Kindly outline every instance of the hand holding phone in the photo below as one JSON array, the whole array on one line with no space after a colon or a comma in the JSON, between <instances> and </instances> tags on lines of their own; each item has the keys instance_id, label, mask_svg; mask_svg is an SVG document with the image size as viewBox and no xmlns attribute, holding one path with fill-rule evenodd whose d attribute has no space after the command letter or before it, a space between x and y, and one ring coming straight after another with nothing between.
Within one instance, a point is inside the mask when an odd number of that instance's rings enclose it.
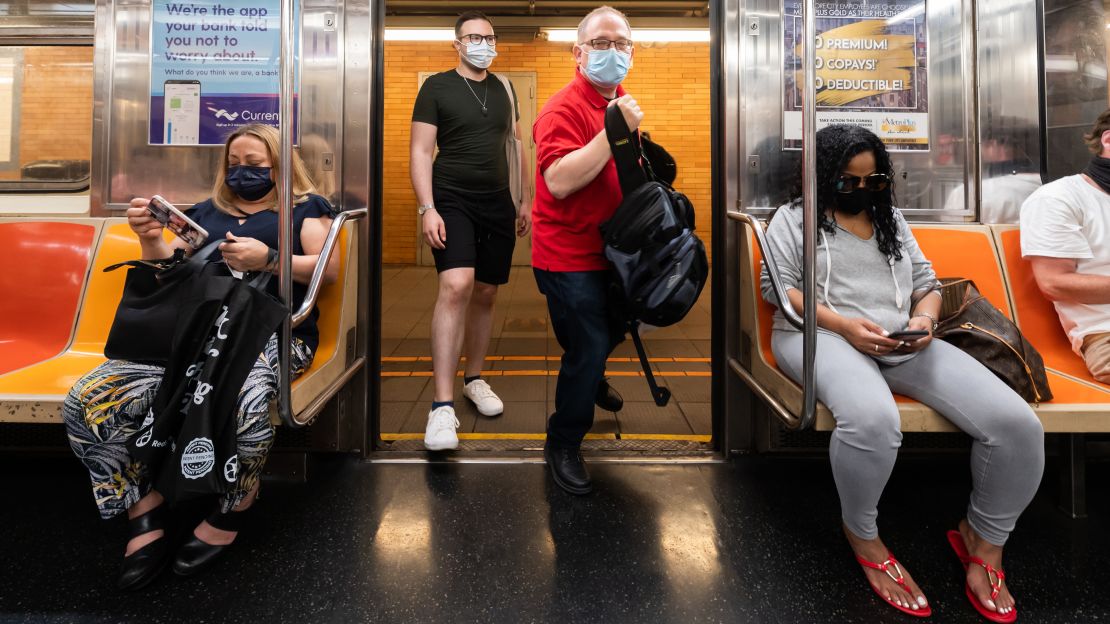
<instances>
[{"instance_id":1,"label":"hand holding phone","mask_svg":"<svg viewBox=\"0 0 1110 624\"><path fill-rule=\"evenodd\" d=\"M928 336L930 332L923 330L904 329L890 333L887 337L896 340L901 340L907 342L912 342L925 337Z\"/></svg>"},{"instance_id":2,"label":"hand holding phone","mask_svg":"<svg viewBox=\"0 0 1110 624\"><path fill-rule=\"evenodd\" d=\"M131 198L129 207L126 212L128 223L131 229L141 240L152 241L161 241L163 236L163 225L153 217L148 208L149 201L144 198Z\"/></svg>"}]
</instances>

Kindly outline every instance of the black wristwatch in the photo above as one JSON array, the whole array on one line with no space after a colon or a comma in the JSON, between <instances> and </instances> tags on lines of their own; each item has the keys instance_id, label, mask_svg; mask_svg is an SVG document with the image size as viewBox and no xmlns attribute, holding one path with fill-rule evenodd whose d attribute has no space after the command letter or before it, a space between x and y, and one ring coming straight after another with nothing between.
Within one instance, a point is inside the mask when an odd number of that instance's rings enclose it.
<instances>
[{"instance_id":1,"label":"black wristwatch","mask_svg":"<svg viewBox=\"0 0 1110 624\"><path fill-rule=\"evenodd\" d=\"M277 268L276 265L279 255L278 251L272 248L268 248L267 262L265 268L262 270L274 272Z\"/></svg>"}]
</instances>

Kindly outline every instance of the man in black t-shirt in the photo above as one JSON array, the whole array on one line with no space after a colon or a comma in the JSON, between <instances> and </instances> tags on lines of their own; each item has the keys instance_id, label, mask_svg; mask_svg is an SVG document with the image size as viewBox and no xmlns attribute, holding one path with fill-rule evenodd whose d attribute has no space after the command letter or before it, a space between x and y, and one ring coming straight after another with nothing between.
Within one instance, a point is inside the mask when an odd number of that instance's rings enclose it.
<instances>
[{"instance_id":1,"label":"man in black t-shirt","mask_svg":"<svg viewBox=\"0 0 1110 624\"><path fill-rule=\"evenodd\" d=\"M473 11L462 14L456 22L454 46L460 57L457 68L428 77L418 93L412 117L410 168L425 240L432 248L439 277L439 290L431 330L435 393L426 428L425 445L429 450L455 449L458 444L453 399L454 381L462 347L465 343L466 364L463 393L484 416L499 416L504 405L481 375L491 333L492 310L498 286L508 282L516 236L526 236L531 224L531 200L523 190L519 207L511 195L507 144L514 131L520 162L521 189L528 189L528 169L520 144L519 109L510 83L486 70L497 54L494 28L484 13Z\"/></svg>"}]
</instances>

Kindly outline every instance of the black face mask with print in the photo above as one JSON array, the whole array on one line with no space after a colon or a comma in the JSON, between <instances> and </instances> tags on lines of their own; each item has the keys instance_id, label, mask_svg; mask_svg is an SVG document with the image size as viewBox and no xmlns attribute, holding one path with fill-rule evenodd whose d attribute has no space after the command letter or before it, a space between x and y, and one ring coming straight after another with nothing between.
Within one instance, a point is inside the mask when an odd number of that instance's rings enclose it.
<instances>
[{"instance_id":1,"label":"black face mask with print","mask_svg":"<svg viewBox=\"0 0 1110 624\"><path fill-rule=\"evenodd\" d=\"M1084 173L1090 178L1104 191L1110 194L1110 159L1094 156L1084 171Z\"/></svg>"}]
</instances>

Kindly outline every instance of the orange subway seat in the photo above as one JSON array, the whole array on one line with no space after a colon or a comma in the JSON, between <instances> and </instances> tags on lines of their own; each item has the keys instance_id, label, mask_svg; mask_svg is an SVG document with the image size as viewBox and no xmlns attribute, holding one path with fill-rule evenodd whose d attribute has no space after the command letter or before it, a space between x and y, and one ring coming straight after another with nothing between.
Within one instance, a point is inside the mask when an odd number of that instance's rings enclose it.
<instances>
[{"instance_id":1,"label":"orange subway seat","mask_svg":"<svg viewBox=\"0 0 1110 624\"><path fill-rule=\"evenodd\" d=\"M339 247L333 252L340 257L339 264L338 277L336 281L322 287L317 300L319 315L317 321L319 340L312 364L299 379L292 382L295 389L306 376L315 371L331 360L336 353L339 336L340 321L344 291L343 277L346 273L348 259L349 233L350 228L345 228L340 232Z\"/></svg>"},{"instance_id":2,"label":"orange subway seat","mask_svg":"<svg viewBox=\"0 0 1110 624\"><path fill-rule=\"evenodd\" d=\"M1012 317L1002 272L995 251L989 229L976 226L957 227L929 225L911 226L915 236L926 258L931 261L938 276L971 278L984 296L1006 314ZM767 364L778 367L771 349L772 316L776 308L762 299L759 289L759 277L761 254L753 235L749 233L749 240L752 247L754 282L757 290L753 295L759 299L757 305L760 351ZM915 400L895 394L896 402L903 404L916 404Z\"/></svg>"},{"instance_id":3,"label":"orange subway seat","mask_svg":"<svg viewBox=\"0 0 1110 624\"><path fill-rule=\"evenodd\" d=\"M1030 263L1021 257L1020 230L1015 226L996 226L995 230L1001 249L1019 326L1022 332L1042 356L1046 367L1077 378L1110 391L1110 386L1096 381L1087 368L1082 358L1072 350L1071 342L1061 326L1058 315L1052 302L1044 297L1036 283ZM1052 385L1052 391L1056 394L1056 386Z\"/></svg>"},{"instance_id":4,"label":"orange subway seat","mask_svg":"<svg viewBox=\"0 0 1110 624\"><path fill-rule=\"evenodd\" d=\"M0 279L0 375L35 364L63 352L70 342L95 239L96 229L93 225L67 222L13 221L0 224Z\"/></svg>"},{"instance_id":5,"label":"orange subway seat","mask_svg":"<svg viewBox=\"0 0 1110 624\"><path fill-rule=\"evenodd\" d=\"M32 366L0 376L0 395L15 395L41 397L45 400L61 400L75 381L105 360L103 349L123 288L125 269L104 274L103 269L107 266L139 257L140 251L138 241L125 222L119 222L113 219L106 223L89 276L72 345L65 353Z\"/></svg>"}]
</instances>

